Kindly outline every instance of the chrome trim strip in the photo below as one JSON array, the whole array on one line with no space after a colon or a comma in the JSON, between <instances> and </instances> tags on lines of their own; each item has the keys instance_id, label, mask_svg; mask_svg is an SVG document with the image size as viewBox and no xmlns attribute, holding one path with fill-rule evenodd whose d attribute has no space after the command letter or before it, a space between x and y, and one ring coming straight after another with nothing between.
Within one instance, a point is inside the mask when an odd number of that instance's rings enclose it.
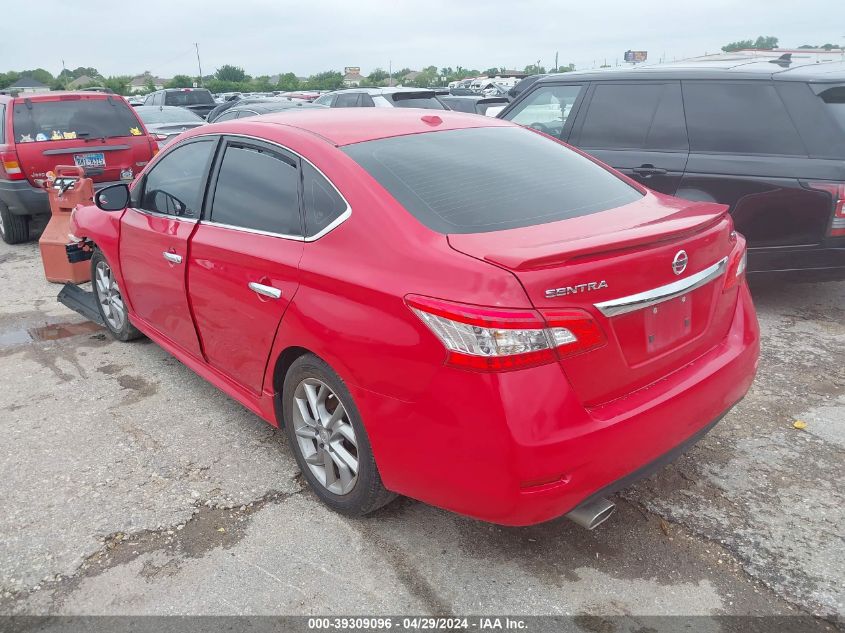
<instances>
[{"instance_id":1,"label":"chrome trim strip","mask_svg":"<svg viewBox=\"0 0 845 633\"><path fill-rule=\"evenodd\" d=\"M339 226L351 216L352 208L347 199L327 175L311 161L294 150L278 142L250 135L217 131L217 132L197 134L183 140L176 144L167 146L167 150L156 157L156 162L179 146L196 139L210 137L231 137L248 139L276 146L294 155L314 168L335 190L346 206L346 210L342 213L331 223L319 232L309 237L287 235L250 229L204 220L200 224L214 226L274 237L302 241L308 243L319 239Z\"/></svg>"},{"instance_id":2,"label":"chrome trim strip","mask_svg":"<svg viewBox=\"0 0 845 633\"><path fill-rule=\"evenodd\" d=\"M131 210L143 215L170 220L196 224L198 222L198 218L190 218L157 212L129 206L128 205L127 210Z\"/></svg>"},{"instance_id":3,"label":"chrome trim strip","mask_svg":"<svg viewBox=\"0 0 845 633\"><path fill-rule=\"evenodd\" d=\"M723 275L727 268L728 257L725 257L706 269L675 282L639 293L620 298L594 304L597 309L605 316L610 317L628 313L670 300L698 288Z\"/></svg>"},{"instance_id":4,"label":"chrome trim strip","mask_svg":"<svg viewBox=\"0 0 845 633\"><path fill-rule=\"evenodd\" d=\"M56 155L82 153L98 152L113 151L117 151L129 149L130 145L114 145L110 146L90 146L70 148L44 150L42 154L46 156L49 155Z\"/></svg>"},{"instance_id":5,"label":"chrome trim strip","mask_svg":"<svg viewBox=\"0 0 845 633\"><path fill-rule=\"evenodd\" d=\"M301 236L275 233L261 230L231 225L223 223L202 220L201 225L206 226L210 226L248 233L253 234L280 238L289 240L302 242L307 241Z\"/></svg>"}]
</instances>

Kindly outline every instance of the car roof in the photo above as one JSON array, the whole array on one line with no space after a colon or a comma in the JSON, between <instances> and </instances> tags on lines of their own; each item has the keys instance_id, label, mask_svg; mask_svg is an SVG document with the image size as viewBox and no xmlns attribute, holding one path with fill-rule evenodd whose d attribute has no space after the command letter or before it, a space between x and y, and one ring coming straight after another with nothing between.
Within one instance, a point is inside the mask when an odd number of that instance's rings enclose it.
<instances>
[{"instance_id":1,"label":"car roof","mask_svg":"<svg viewBox=\"0 0 845 633\"><path fill-rule=\"evenodd\" d=\"M451 111L408 108L296 108L285 112L263 115L260 119L260 125L267 127L267 139L272 141L278 132L277 126L293 127L317 135L335 146L340 146L384 138L429 132L486 127L519 127L504 120ZM207 134L219 125L223 134L237 131L233 129L248 122L255 124L259 123L257 119L244 119L212 124L204 129Z\"/></svg>"},{"instance_id":2,"label":"car roof","mask_svg":"<svg viewBox=\"0 0 845 633\"><path fill-rule=\"evenodd\" d=\"M430 93L435 91L433 89L406 87L385 87L381 88L352 88L333 91L333 93L339 94L348 93L366 93L372 95L379 95L399 93L418 93L423 92Z\"/></svg>"},{"instance_id":3,"label":"car roof","mask_svg":"<svg viewBox=\"0 0 845 633\"><path fill-rule=\"evenodd\" d=\"M99 100L114 99L123 99L122 96L111 93L77 90L79 91L49 91L34 93L21 93L12 98L19 100L44 101L56 101L63 97L77 97L87 99Z\"/></svg>"},{"instance_id":4,"label":"car roof","mask_svg":"<svg viewBox=\"0 0 845 633\"><path fill-rule=\"evenodd\" d=\"M692 60L661 64L596 70L575 71L548 75L537 80L536 84L547 83L556 83L562 80L582 80L599 81L603 80L696 79L745 79L830 82L845 81L845 61L814 62L776 58L746 57L737 57L728 59L708 60Z\"/></svg>"}]
</instances>

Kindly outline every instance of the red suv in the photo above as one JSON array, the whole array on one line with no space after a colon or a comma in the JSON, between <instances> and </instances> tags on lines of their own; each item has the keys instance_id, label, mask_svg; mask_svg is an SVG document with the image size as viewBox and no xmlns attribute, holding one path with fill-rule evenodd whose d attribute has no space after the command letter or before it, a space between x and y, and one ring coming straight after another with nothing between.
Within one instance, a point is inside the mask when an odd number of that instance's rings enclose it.
<instances>
[{"instance_id":1,"label":"red suv","mask_svg":"<svg viewBox=\"0 0 845 633\"><path fill-rule=\"evenodd\" d=\"M149 161L157 150L157 144L148 134L142 122L123 97L110 94L83 92L50 92L41 94L12 97L0 95L0 237L9 244L27 241L29 237L29 221L31 217L50 213L47 196L42 186L48 172L63 163L83 166L98 188L121 181L130 181Z\"/></svg>"},{"instance_id":2,"label":"red suv","mask_svg":"<svg viewBox=\"0 0 845 633\"><path fill-rule=\"evenodd\" d=\"M96 204L75 210L70 230L82 243L68 255L92 261L92 312L119 341L146 335L271 424L284 425L305 479L330 507L351 514L369 513L399 493L487 521L516 525L535 523L564 514L591 528L613 511L604 494L642 475L696 440L747 392L758 358L758 325L744 275L746 240L736 233L725 205L691 202L659 194L540 133L495 119L453 112L397 108L349 108L265 115L195 128L163 151L129 188L119 184L97 193Z\"/></svg>"}]
</instances>

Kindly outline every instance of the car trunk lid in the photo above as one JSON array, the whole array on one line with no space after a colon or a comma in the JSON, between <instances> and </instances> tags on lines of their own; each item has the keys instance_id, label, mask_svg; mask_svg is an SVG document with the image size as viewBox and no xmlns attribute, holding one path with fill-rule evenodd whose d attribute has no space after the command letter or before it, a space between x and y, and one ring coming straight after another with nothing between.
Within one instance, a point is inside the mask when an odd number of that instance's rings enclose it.
<instances>
[{"instance_id":1,"label":"car trunk lid","mask_svg":"<svg viewBox=\"0 0 845 633\"><path fill-rule=\"evenodd\" d=\"M587 406L599 405L646 386L685 365L721 341L727 333L736 301L736 288L725 291L725 274L736 240L726 206L707 203L693 203L650 193L635 203L593 214L552 223L486 233L448 235L450 245L456 250L512 271L523 285L533 305L542 311L566 308L584 309L594 317L607 336L607 345L560 361L574 389Z\"/></svg>"}]
</instances>

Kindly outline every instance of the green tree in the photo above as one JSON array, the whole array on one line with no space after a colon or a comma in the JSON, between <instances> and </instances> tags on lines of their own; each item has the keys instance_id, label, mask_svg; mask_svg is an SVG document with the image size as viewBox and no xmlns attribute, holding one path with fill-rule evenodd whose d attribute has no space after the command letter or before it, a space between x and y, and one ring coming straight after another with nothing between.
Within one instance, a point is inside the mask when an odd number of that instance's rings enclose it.
<instances>
[{"instance_id":1,"label":"green tree","mask_svg":"<svg viewBox=\"0 0 845 633\"><path fill-rule=\"evenodd\" d=\"M524 73L528 75L541 74L546 74L546 69L544 66L535 64L531 64L524 67Z\"/></svg>"},{"instance_id":2,"label":"green tree","mask_svg":"<svg viewBox=\"0 0 845 633\"><path fill-rule=\"evenodd\" d=\"M156 86L152 77L148 76L146 79L144 86L144 91L148 93L154 92L156 90Z\"/></svg>"},{"instance_id":3,"label":"green tree","mask_svg":"<svg viewBox=\"0 0 845 633\"><path fill-rule=\"evenodd\" d=\"M131 76L111 76L102 80L102 85L107 88L112 90L115 94L125 95L129 94L129 84L131 80Z\"/></svg>"},{"instance_id":4,"label":"green tree","mask_svg":"<svg viewBox=\"0 0 845 633\"><path fill-rule=\"evenodd\" d=\"M43 68L38 68L33 70L24 70L19 72L20 76L25 76L30 77L44 84L49 85L55 80L52 74Z\"/></svg>"},{"instance_id":5,"label":"green tree","mask_svg":"<svg viewBox=\"0 0 845 633\"><path fill-rule=\"evenodd\" d=\"M367 78L368 82L375 86L379 86L389 78L388 73L384 69L380 68L374 68L369 74Z\"/></svg>"},{"instance_id":6,"label":"green tree","mask_svg":"<svg viewBox=\"0 0 845 633\"><path fill-rule=\"evenodd\" d=\"M270 77L266 75L257 77L252 80L251 84L253 91L262 92L269 92L275 89L275 85L270 82Z\"/></svg>"},{"instance_id":7,"label":"green tree","mask_svg":"<svg viewBox=\"0 0 845 633\"><path fill-rule=\"evenodd\" d=\"M90 67L78 67L69 72L74 80L84 75L94 78L99 77L100 75L96 68Z\"/></svg>"},{"instance_id":8,"label":"green tree","mask_svg":"<svg viewBox=\"0 0 845 633\"><path fill-rule=\"evenodd\" d=\"M294 73L288 72L280 75L277 85L277 89L287 91L294 91L300 89L300 82Z\"/></svg>"},{"instance_id":9,"label":"green tree","mask_svg":"<svg viewBox=\"0 0 845 633\"><path fill-rule=\"evenodd\" d=\"M194 86L195 79L187 75L181 74L177 74L165 84L165 88L189 88Z\"/></svg>"},{"instance_id":10,"label":"green tree","mask_svg":"<svg viewBox=\"0 0 845 633\"><path fill-rule=\"evenodd\" d=\"M770 50L776 48L778 45L778 38L773 36L758 36L756 40L751 40L751 39L732 42L722 47L723 52L733 52L745 49L764 50Z\"/></svg>"},{"instance_id":11,"label":"green tree","mask_svg":"<svg viewBox=\"0 0 845 633\"><path fill-rule=\"evenodd\" d=\"M5 73L0 73L0 89L5 88L14 83L20 78L20 73L14 71L10 71Z\"/></svg>"},{"instance_id":12,"label":"green tree","mask_svg":"<svg viewBox=\"0 0 845 633\"><path fill-rule=\"evenodd\" d=\"M491 67L483 71L482 74L483 74L489 77L494 77L499 74L499 69L495 67Z\"/></svg>"},{"instance_id":13,"label":"green tree","mask_svg":"<svg viewBox=\"0 0 845 633\"><path fill-rule=\"evenodd\" d=\"M343 84L343 75L337 71L324 71L310 76L306 82L305 87L317 90L334 90L340 88Z\"/></svg>"},{"instance_id":14,"label":"green tree","mask_svg":"<svg viewBox=\"0 0 845 633\"><path fill-rule=\"evenodd\" d=\"M237 83L250 80L243 68L227 64L222 66L216 70L215 75L216 79L226 82L233 82Z\"/></svg>"}]
</instances>

